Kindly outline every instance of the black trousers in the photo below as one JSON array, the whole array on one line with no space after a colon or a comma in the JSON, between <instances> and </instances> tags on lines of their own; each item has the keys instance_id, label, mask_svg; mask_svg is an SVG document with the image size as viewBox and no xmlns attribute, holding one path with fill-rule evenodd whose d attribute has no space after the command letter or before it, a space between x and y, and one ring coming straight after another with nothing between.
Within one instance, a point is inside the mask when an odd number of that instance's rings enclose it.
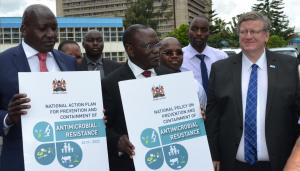
<instances>
[{"instance_id":1,"label":"black trousers","mask_svg":"<svg viewBox=\"0 0 300 171\"><path fill-rule=\"evenodd\" d=\"M250 165L247 163L241 162L236 160L235 162L234 171L272 171L270 162L266 161L259 161L254 164L255 165Z\"/></svg>"}]
</instances>

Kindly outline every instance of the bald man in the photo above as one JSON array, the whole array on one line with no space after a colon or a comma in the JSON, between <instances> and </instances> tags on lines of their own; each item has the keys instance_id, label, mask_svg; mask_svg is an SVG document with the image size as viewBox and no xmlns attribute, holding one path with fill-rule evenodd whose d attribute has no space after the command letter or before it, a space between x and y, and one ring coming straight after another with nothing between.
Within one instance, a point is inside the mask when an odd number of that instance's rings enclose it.
<instances>
[{"instance_id":1,"label":"bald man","mask_svg":"<svg viewBox=\"0 0 300 171\"><path fill-rule=\"evenodd\" d=\"M0 171L24 171L24 161L22 145L22 137L20 117L27 114L26 110L30 108L30 98L25 94L19 94L18 87L18 72L42 72L73 71L75 70L75 59L60 52L53 49L54 45L57 40L57 22L54 15L48 7L41 5L32 5L27 7L23 15L21 29L23 40L17 47L14 47L0 53L0 129L0 136L4 136L2 154L0 160Z\"/></svg>"},{"instance_id":2,"label":"bald man","mask_svg":"<svg viewBox=\"0 0 300 171\"><path fill-rule=\"evenodd\" d=\"M160 56L160 63L173 70L175 71L173 72L180 72L180 68L182 64L183 58L183 53L181 48L182 48L180 43L176 38L172 37L167 37L162 40L161 39Z\"/></svg>"}]
</instances>

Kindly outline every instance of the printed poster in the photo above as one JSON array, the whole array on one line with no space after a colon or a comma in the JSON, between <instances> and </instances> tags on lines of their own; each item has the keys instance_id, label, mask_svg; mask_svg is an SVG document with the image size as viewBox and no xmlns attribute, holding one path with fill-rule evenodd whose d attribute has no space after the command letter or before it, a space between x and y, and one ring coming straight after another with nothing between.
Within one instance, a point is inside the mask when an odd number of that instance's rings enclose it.
<instances>
[{"instance_id":1,"label":"printed poster","mask_svg":"<svg viewBox=\"0 0 300 171\"><path fill-rule=\"evenodd\" d=\"M100 75L98 71L84 71L80 72L35 72L19 73L19 89L20 93L26 93L31 100L30 104L31 108L28 112L28 114L21 117L22 125L23 144L25 171L35 171L39 170L46 171L52 171L56 170L63 171L78 171L87 170L91 171L98 170L109 170L108 162L105 126L103 119L103 108Z\"/></svg>"},{"instance_id":2,"label":"printed poster","mask_svg":"<svg viewBox=\"0 0 300 171\"><path fill-rule=\"evenodd\" d=\"M135 147L136 154L133 158L136 171L155 170L161 171L172 170L192 171L197 170L213 171L213 167L205 129L204 122L200 114L200 108L193 76L191 72L184 72L174 74L152 77L145 79L139 79L123 81L119 83L124 112L130 141L132 142Z\"/></svg>"}]
</instances>

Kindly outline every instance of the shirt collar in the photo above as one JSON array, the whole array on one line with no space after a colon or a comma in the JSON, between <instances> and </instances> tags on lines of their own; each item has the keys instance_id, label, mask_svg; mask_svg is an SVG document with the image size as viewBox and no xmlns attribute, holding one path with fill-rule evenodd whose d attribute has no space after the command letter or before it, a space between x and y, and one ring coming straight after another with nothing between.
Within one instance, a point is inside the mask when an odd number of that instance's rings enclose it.
<instances>
[{"instance_id":1,"label":"shirt collar","mask_svg":"<svg viewBox=\"0 0 300 171\"><path fill-rule=\"evenodd\" d=\"M265 50L264 51L256 62L255 64L259 66L257 67L262 70L265 70L267 65L266 55ZM249 70L251 70L251 68L254 63L251 62L247 56L243 53L242 58L244 66Z\"/></svg>"},{"instance_id":2,"label":"shirt collar","mask_svg":"<svg viewBox=\"0 0 300 171\"><path fill-rule=\"evenodd\" d=\"M30 46L26 43L24 42L26 41L22 40L22 46L23 48L27 59L29 59L37 55L39 52ZM53 57L52 53L50 52L48 52L47 55L47 57Z\"/></svg>"},{"instance_id":3,"label":"shirt collar","mask_svg":"<svg viewBox=\"0 0 300 171\"><path fill-rule=\"evenodd\" d=\"M196 58L196 56L197 54L202 54L206 56L206 57L210 57L211 56L209 52L209 47L207 44L204 49L201 53L199 53L194 47L193 48L191 44L188 45L190 56L188 57L192 58Z\"/></svg>"},{"instance_id":4,"label":"shirt collar","mask_svg":"<svg viewBox=\"0 0 300 171\"><path fill-rule=\"evenodd\" d=\"M97 61L93 61L87 56L86 55L87 64L90 65L88 64L99 65L103 65L103 63L101 59L103 59L101 57L96 60Z\"/></svg>"},{"instance_id":5,"label":"shirt collar","mask_svg":"<svg viewBox=\"0 0 300 171\"><path fill-rule=\"evenodd\" d=\"M128 58L128 64L134 75L136 77L140 75L144 72L144 70L135 64ZM151 74L154 74L155 72L156 71L152 68L153 69L148 69L148 71L151 71Z\"/></svg>"}]
</instances>

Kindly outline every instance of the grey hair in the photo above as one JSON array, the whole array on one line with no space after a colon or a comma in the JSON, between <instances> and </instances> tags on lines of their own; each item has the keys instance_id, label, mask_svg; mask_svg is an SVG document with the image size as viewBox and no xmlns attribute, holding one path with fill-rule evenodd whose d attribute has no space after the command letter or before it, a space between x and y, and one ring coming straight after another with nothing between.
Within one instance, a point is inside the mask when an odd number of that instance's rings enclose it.
<instances>
[{"instance_id":1,"label":"grey hair","mask_svg":"<svg viewBox=\"0 0 300 171\"><path fill-rule=\"evenodd\" d=\"M263 22L264 24L264 30L267 32L269 32L271 28L271 23L268 17L256 11L250 11L252 12L243 13L239 18L238 22L238 26L237 31L239 32L240 27L242 22L243 22L251 20L258 20Z\"/></svg>"}]
</instances>

